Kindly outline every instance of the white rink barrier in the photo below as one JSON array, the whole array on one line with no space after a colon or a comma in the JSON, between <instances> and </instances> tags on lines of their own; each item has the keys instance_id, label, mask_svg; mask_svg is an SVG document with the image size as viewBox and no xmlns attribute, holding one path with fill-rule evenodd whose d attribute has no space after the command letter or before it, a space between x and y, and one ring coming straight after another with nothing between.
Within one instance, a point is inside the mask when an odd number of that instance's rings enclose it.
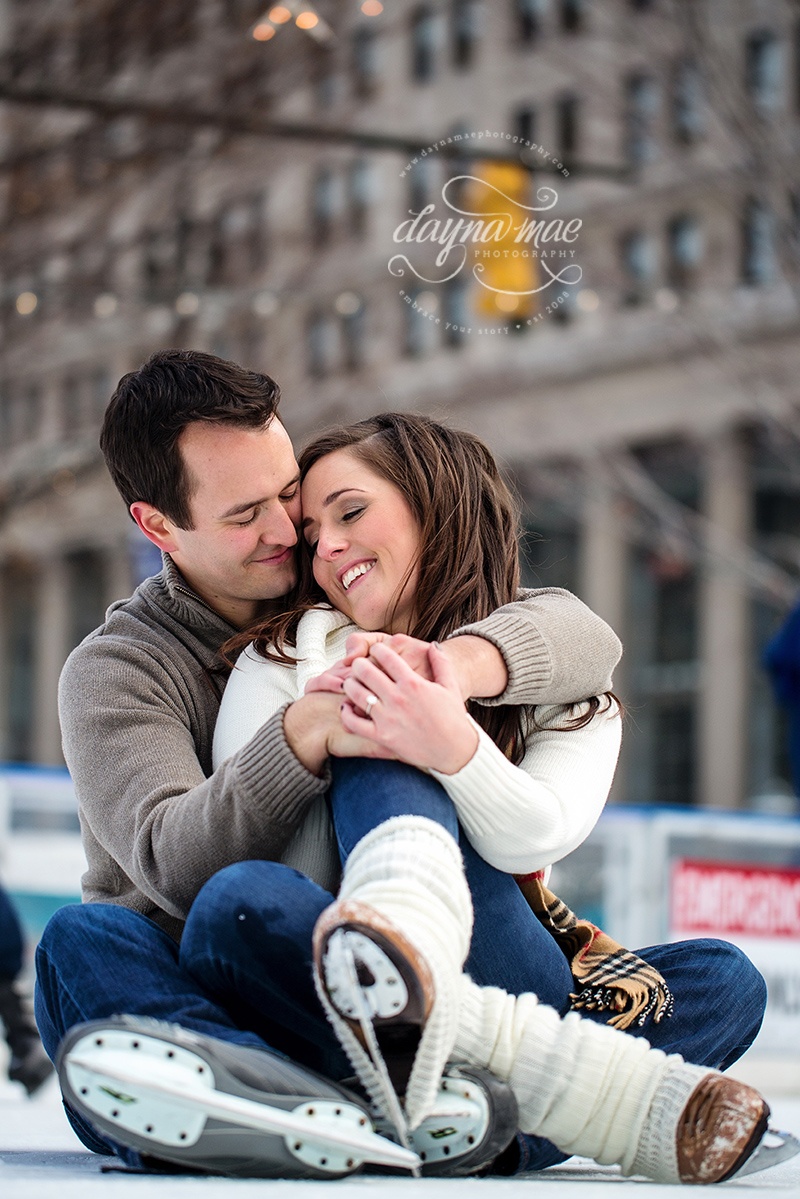
<instances>
[{"instance_id":1,"label":"white rink barrier","mask_svg":"<svg viewBox=\"0 0 800 1199\"><path fill-rule=\"evenodd\" d=\"M554 869L550 885L576 912L600 925L631 950L656 943L709 936L728 940L743 949L766 978L769 1004L757 1044L759 1053L796 1057L800 1067L800 819L717 811L621 807L608 807L588 841Z\"/></svg>"}]
</instances>

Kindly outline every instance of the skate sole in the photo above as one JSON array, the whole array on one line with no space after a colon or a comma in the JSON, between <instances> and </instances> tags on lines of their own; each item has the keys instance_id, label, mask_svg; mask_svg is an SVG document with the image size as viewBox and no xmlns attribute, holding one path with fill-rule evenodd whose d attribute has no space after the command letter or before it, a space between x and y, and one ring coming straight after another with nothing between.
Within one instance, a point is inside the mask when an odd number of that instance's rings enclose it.
<instances>
[{"instance_id":1,"label":"skate sole","mask_svg":"<svg viewBox=\"0 0 800 1199\"><path fill-rule=\"evenodd\" d=\"M341 901L324 912L317 923L314 934L315 970L328 1000L363 1047L367 1049L359 1018L361 1010L368 1013L395 1092L401 1097L405 1094L420 1039L433 1005L434 985L429 967L416 950L394 926L373 909L354 901ZM359 995L354 994L349 962L350 954L356 967Z\"/></svg>"},{"instance_id":2,"label":"skate sole","mask_svg":"<svg viewBox=\"0 0 800 1199\"><path fill-rule=\"evenodd\" d=\"M59 1051L58 1069L65 1100L110 1139L158 1159L207 1173L270 1178L334 1178L353 1173L366 1160L409 1168L415 1164L414 1155L376 1135L361 1102L321 1080L284 1060L265 1053L265 1066L276 1075L274 1092L248 1086L222 1064L202 1039L164 1025L142 1021L134 1027L99 1021L70 1030Z\"/></svg>"}]
</instances>

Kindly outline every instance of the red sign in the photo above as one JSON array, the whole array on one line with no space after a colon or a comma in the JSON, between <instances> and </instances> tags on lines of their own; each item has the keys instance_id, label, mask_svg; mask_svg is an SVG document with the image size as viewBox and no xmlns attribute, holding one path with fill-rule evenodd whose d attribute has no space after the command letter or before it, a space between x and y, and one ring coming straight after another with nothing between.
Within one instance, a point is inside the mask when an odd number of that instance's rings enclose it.
<instances>
[{"instance_id":1,"label":"red sign","mask_svg":"<svg viewBox=\"0 0 800 1199\"><path fill-rule=\"evenodd\" d=\"M681 859L673 863L671 893L671 926L673 933L691 934L738 935L775 938L779 937L800 939L800 870L742 866Z\"/></svg>"}]
</instances>

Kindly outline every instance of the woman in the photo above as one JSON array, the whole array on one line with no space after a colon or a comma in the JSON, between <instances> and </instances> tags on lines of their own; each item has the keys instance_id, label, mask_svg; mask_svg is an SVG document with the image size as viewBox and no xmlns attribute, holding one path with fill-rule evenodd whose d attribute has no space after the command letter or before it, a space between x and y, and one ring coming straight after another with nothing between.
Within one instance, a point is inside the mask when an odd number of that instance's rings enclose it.
<instances>
[{"instance_id":1,"label":"woman","mask_svg":"<svg viewBox=\"0 0 800 1199\"><path fill-rule=\"evenodd\" d=\"M614 698L592 699L571 714L491 708L467 712L438 647L427 650L431 679L423 679L385 645L338 666L351 620L361 628L427 639L444 636L514 598L517 584L515 513L490 454L481 442L418 417L387 415L319 439L301 457L305 535L313 554L313 579L303 579L293 612L262 624L228 684L214 745L217 761L227 756L286 699L295 699L312 675L323 675L316 685L344 692L340 729L330 739L337 758L367 754L400 758L408 792L376 805L348 780L348 763L334 762L333 813L345 867L339 901L320 914L315 934L318 992L341 1042L376 1101L390 1104L381 1058L386 1056L412 1128L429 1110L444 1065L451 1056L489 1067L510 1082L520 1105L522 1129L552 1138L565 1152L579 1152L657 1177L709 1182L729 1175L756 1145L766 1123L766 1106L754 1091L650 1050L646 1043L572 1017L563 1023L531 993L513 997L491 986L492 964L473 955L467 963L475 981L462 974L472 931L471 890L479 920L483 905L477 896L502 895L512 933L494 918L494 939L521 950L522 973L541 957L541 927L519 910L519 891L507 872L537 873L580 843L594 825L608 793L619 744L619 716ZM686 1113L703 1102L731 1119L728 1134L716 1123L718 1154L697 1164L697 1129ZM284 861L299 865L328 819L320 808L300 831ZM466 832L467 885L455 840L459 818ZM319 606L325 596L336 610Z\"/></svg>"}]
</instances>

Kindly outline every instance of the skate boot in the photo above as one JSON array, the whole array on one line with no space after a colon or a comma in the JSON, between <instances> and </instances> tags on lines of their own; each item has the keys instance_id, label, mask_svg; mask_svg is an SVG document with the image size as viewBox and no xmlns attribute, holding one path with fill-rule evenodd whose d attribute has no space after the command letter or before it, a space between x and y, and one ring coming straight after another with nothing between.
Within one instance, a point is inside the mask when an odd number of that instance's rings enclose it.
<instances>
[{"instance_id":1,"label":"skate boot","mask_svg":"<svg viewBox=\"0 0 800 1199\"><path fill-rule=\"evenodd\" d=\"M364 1162L414 1170L419 1167L419 1156L375 1133L366 1103L352 1092L270 1051L240 1046L185 1030L179 1026L143 1017L119 1016L73 1027L59 1046L57 1068L65 1101L105 1137L151 1158L201 1172L247 1177L309 1179L342 1177L357 1171Z\"/></svg>"},{"instance_id":2,"label":"skate boot","mask_svg":"<svg viewBox=\"0 0 800 1199\"><path fill-rule=\"evenodd\" d=\"M563 1018L530 994L513 997L497 988L481 988L463 977L460 1025L455 1050L460 1059L485 1067L511 1084L519 1104L521 1130L550 1139L562 1152L590 1157L603 1164L619 1163L626 1174L639 1174L658 1181L703 1184L725 1181L742 1171L761 1169L794 1155L800 1145L785 1134L776 1134L781 1143L777 1148L760 1147L767 1131L768 1105L753 1088L705 1067L696 1066L649 1046L647 1041L592 1022L572 1013Z\"/></svg>"},{"instance_id":3,"label":"skate boot","mask_svg":"<svg viewBox=\"0 0 800 1199\"><path fill-rule=\"evenodd\" d=\"M455 1177L477 1175L487 1170L509 1145L518 1131L518 1107L512 1089L485 1070L465 1065L448 1065L433 1106L422 1122L409 1135L409 1146L420 1156L422 1176ZM373 1116L378 1130L392 1136L392 1125L373 1108Z\"/></svg>"},{"instance_id":4,"label":"skate boot","mask_svg":"<svg viewBox=\"0 0 800 1199\"><path fill-rule=\"evenodd\" d=\"M314 934L315 983L322 1003L342 1045L373 1102L394 1124L402 1142L432 1109L458 1026L458 987L471 936L472 906L460 852L454 839L439 824L421 817L403 816L390 819L368 833L353 850L346 864L338 900L320 916ZM396 1097L404 1097L404 1112Z\"/></svg>"},{"instance_id":5,"label":"skate boot","mask_svg":"<svg viewBox=\"0 0 800 1199\"><path fill-rule=\"evenodd\" d=\"M5 1037L11 1053L8 1069L8 1079L21 1083L30 1097L43 1085L53 1071L53 1066L43 1049L29 1003L13 981L5 981L0 984L0 1018L5 1028Z\"/></svg>"}]
</instances>

